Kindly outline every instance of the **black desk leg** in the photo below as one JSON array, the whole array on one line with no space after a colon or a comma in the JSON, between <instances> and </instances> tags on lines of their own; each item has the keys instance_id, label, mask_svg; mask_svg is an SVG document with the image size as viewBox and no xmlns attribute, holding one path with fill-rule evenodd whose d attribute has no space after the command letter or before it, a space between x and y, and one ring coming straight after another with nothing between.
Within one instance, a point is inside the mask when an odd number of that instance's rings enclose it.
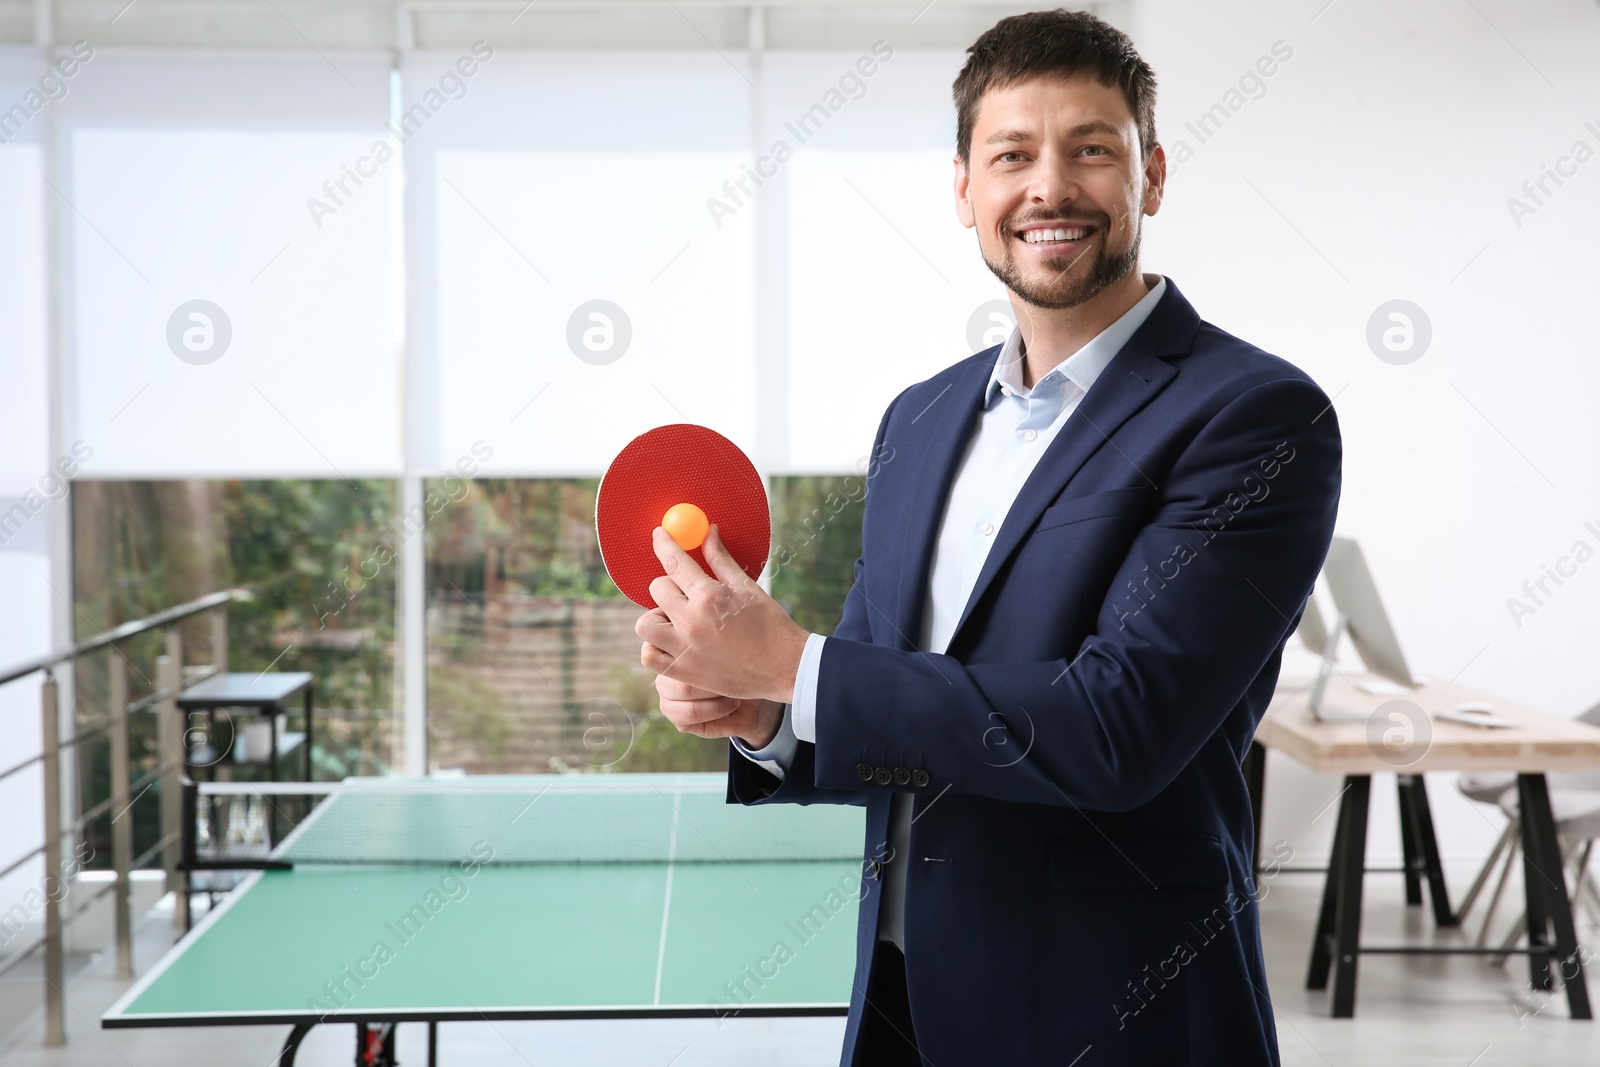
<instances>
[{"instance_id":1,"label":"black desk leg","mask_svg":"<svg viewBox=\"0 0 1600 1067\"><path fill-rule=\"evenodd\" d=\"M1348 777L1341 793L1317 925L1314 935L1306 988L1314 990L1326 989L1333 956L1336 910L1338 896L1339 876L1350 814L1350 808L1346 802L1350 781Z\"/></svg>"},{"instance_id":2,"label":"black desk leg","mask_svg":"<svg viewBox=\"0 0 1600 1067\"><path fill-rule=\"evenodd\" d=\"M1353 1018L1362 906L1365 849L1370 791L1370 776L1347 776L1347 793L1342 804L1350 807L1343 843L1343 853L1338 866L1338 893L1334 921L1334 979L1332 1016L1336 1018Z\"/></svg>"},{"instance_id":3,"label":"black desk leg","mask_svg":"<svg viewBox=\"0 0 1600 1067\"><path fill-rule=\"evenodd\" d=\"M1396 780L1404 875L1405 900L1408 906L1419 906L1422 902L1422 888L1419 873L1420 864L1418 853L1417 830L1411 800L1411 791L1408 786L1409 775L1397 775Z\"/></svg>"},{"instance_id":4,"label":"black desk leg","mask_svg":"<svg viewBox=\"0 0 1600 1067\"><path fill-rule=\"evenodd\" d=\"M284 710L276 704L265 709L269 723L269 781L275 783L279 781L278 753L279 723L279 716ZM278 840L278 823L279 809L271 800L264 796L263 801L267 806L266 821L269 850L276 847ZM286 733L287 727L286 721L283 725Z\"/></svg>"},{"instance_id":5,"label":"black desk leg","mask_svg":"<svg viewBox=\"0 0 1600 1067\"><path fill-rule=\"evenodd\" d=\"M305 781L310 782L314 780L313 745L314 741L313 728L313 687L308 684L305 691L304 704Z\"/></svg>"},{"instance_id":6,"label":"black desk leg","mask_svg":"<svg viewBox=\"0 0 1600 1067\"><path fill-rule=\"evenodd\" d=\"M263 709L268 717L270 742L268 758L269 770L268 779L272 782L279 782L278 753L278 717L284 710L275 704Z\"/></svg>"},{"instance_id":7,"label":"black desk leg","mask_svg":"<svg viewBox=\"0 0 1600 1067\"><path fill-rule=\"evenodd\" d=\"M428 1023L428 1038L427 1067L437 1067L437 1022L431 1019Z\"/></svg>"},{"instance_id":8,"label":"black desk leg","mask_svg":"<svg viewBox=\"0 0 1600 1067\"><path fill-rule=\"evenodd\" d=\"M1426 877L1436 924L1441 927L1459 926L1459 919L1451 909L1428 798L1424 775L1397 775L1402 828L1409 825L1415 852L1419 854L1420 877ZM1411 902L1409 888L1413 875L1408 874L1408 903L1420 903L1420 899Z\"/></svg>"},{"instance_id":9,"label":"black desk leg","mask_svg":"<svg viewBox=\"0 0 1600 1067\"><path fill-rule=\"evenodd\" d=\"M205 781L216 782L216 768L225 753L220 744L217 730L216 707L207 708L207 736L210 742L213 759L205 766ZM221 824L221 805L219 796L213 795L208 800L208 817L210 821L211 846L215 853L220 853L226 838L226 830ZM234 722L230 716L228 723L230 730L228 751L232 750L235 740Z\"/></svg>"},{"instance_id":10,"label":"black desk leg","mask_svg":"<svg viewBox=\"0 0 1600 1067\"><path fill-rule=\"evenodd\" d=\"M1337 879L1339 859L1342 853L1347 813L1342 800L1336 819L1327 872L1315 930L1305 988L1312 990L1326 990L1332 957L1331 950L1337 894Z\"/></svg>"},{"instance_id":11,"label":"black desk leg","mask_svg":"<svg viewBox=\"0 0 1600 1067\"><path fill-rule=\"evenodd\" d=\"M1365 849L1370 793L1370 775L1349 775L1345 781L1307 981L1307 989L1326 989L1330 968L1333 973L1332 1016L1338 1018L1353 1017L1360 933Z\"/></svg>"},{"instance_id":12,"label":"black desk leg","mask_svg":"<svg viewBox=\"0 0 1600 1067\"><path fill-rule=\"evenodd\" d=\"M1554 971L1558 967L1567 995L1571 1019L1592 1019L1592 1014L1565 878L1561 854L1544 775L1539 773L1518 774L1518 788L1522 832L1528 927L1530 954L1530 982L1535 989L1552 990ZM1553 932L1554 956L1536 951L1543 946L1550 946Z\"/></svg>"},{"instance_id":13,"label":"black desk leg","mask_svg":"<svg viewBox=\"0 0 1600 1067\"><path fill-rule=\"evenodd\" d=\"M1242 764L1242 768L1253 813L1254 835L1252 849L1252 879L1259 870L1260 837L1262 828L1266 748L1253 740Z\"/></svg>"}]
</instances>

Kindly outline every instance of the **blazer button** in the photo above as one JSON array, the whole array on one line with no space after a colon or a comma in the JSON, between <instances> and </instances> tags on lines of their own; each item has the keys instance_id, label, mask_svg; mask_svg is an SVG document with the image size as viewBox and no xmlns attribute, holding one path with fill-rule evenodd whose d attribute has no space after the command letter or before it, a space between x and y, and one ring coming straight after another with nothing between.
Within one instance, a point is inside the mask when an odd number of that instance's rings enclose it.
<instances>
[{"instance_id":1,"label":"blazer button","mask_svg":"<svg viewBox=\"0 0 1600 1067\"><path fill-rule=\"evenodd\" d=\"M872 781L874 768L869 764L864 762L856 765L855 772L858 779L863 782Z\"/></svg>"},{"instance_id":2,"label":"blazer button","mask_svg":"<svg viewBox=\"0 0 1600 1067\"><path fill-rule=\"evenodd\" d=\"M896 767L893 772L893 780L896 785L907 785L911 780L911 774L905 767Z\"/></svg>"},{"instance_id":3,"label":"blazer button","mask_svg":"<svg viewBox=\"0 0 1600 1067\"><path fill-rule=\"evenodd\" d=\"M929 783L930 777L926 771L920 768L911 772L910 777L911 782L917 787L924 787Z\"/></svg>"},{"instance_id":4,"label":"blazer button","mask_svg":"<svg viewBox=\"0 0 1600 1067\"><path fill-rule=\"evenodd\" d=\"M888 767L877 767L874 773L874 780L881 785L888 785L892 780L892 773Z\"/></svg>"}]
</instances>

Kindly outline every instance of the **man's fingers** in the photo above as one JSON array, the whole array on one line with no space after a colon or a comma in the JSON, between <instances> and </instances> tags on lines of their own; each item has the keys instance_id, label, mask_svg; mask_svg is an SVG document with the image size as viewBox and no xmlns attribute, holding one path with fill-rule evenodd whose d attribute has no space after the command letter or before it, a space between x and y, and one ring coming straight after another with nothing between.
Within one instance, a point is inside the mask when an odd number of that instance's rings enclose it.
<instances>
[{"instance_id":1,"label":"man's fingers","mask_svg":"<svg viewBox=\"0 0 1600 1067\"><path fill-rule=\"evenodd\" d=\"M682 618L684 608L690 603L689 598L670 575L663 575L655 578L650 582L647 588L663 613L662 617L670 623L675 617Z\"/></svg>"},{"instance_id":2,"label":"man's fingers","mask_svg":"<svg viewBox=\"0 0 1600 1067\"><path fill-rule=\"evenodd\" d=\"M658 675L654 681L659 696L665 699L676 700L690 700L723 695L664 675Z\"/></svg>"},{"instance_id":3,"label":"man's fingers","mask_svg":"<svg viewBox=\"0 0 1600 1067\"><path fill-rule=\"evenodd\" d=\"M676 658L648 641L642 644L641 657L641 665L657 675L658 681L665 676L664 672L672 666Z\"/></svg>"},{"instance_id":4,"label":"man's fingers","mask_svg":"<svg viewBox=\"0 0 1600 1067\"><path fill-rule=\"evenodd\" d=\"M740 702L736 699L718 696L693 700L661 700L660 705L663 715L682 731L691 726L706 724L727 717L737 708Z\"/></svg>"},{"instance_id":5,"label":"man's fingers","mask_svg":"<svg viewBox=\"0 0 1600 1067\"><path fill-rule=\"evenodd\" d=\"M665 529L659 525L652 530L652 545L654 552L666 571L666 576L685 595L697 585L714 581L687 552L682 549ZM656 596L657 603L662 604L662 597ZM654 596L654 585L653 581L651 590Z\"/></svg>"},{"instance_id":6,"label":"man's fingers","mask_svg":"<svg viewBox=\"0 0 1600 1067\"><path fill-rule=\"evenodd\" d=\"M661 609L657 608L643 615L636 621L635 632L648 646L652 646L672 656L682 652L681 642L671 622Z\"/></svg>"},{"instance_id":7,"label":"man's fingers","mask_svg":"<svg viewBox=\"0 0 1600 1067\"><path fill-rule=\"evenodd\" d=\"M743 593L746 587L752 581L729 552L720 537L720 532L717 525L712 523L702 548L703 554L718 580L736 591Z\"/></svg>"},{"instance_id":8,"label":"man's fingers","mask_svg":"<svg viewBox=\"0 0 1600 1067\"><path fill-rule=\"evenodd\" d=\"M662 619L669 621L688 602L688 598L679 580L674 578L669 574L654 578L647 587L657 606L653 611L660 613Z\"/></svg>"}]
</instances>

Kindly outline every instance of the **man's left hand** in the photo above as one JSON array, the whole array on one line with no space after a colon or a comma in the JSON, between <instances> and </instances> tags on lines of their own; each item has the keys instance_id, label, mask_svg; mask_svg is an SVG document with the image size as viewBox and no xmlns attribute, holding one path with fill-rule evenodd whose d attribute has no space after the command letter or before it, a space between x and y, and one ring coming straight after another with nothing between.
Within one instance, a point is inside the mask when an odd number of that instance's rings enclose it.
<instances>
[{"instance_id":1,"label":"man's left hand","mask_svg":"<svg viewBox=\"0 0 1600 1067\"><path fill-rule=\"evenodd\" d=\"M667 573L651 582L648 590L658 606L640 617L634 629L644 642L640 662L651 671L716 694L743 699L757 698L792 704L794 682L808 634L733 560L713 523L703 545L703 555L715 574L714 579L658 525L652 532L654 550Z\"/></svg>"}]
</instances>

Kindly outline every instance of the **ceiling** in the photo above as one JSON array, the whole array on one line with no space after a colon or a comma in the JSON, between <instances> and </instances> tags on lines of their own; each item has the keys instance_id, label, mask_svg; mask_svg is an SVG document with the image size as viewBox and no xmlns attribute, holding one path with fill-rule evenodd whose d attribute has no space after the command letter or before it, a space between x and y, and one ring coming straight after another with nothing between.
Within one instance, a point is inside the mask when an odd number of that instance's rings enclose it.
<instances>
[{"instance_id":1,"label":"ceiling","mask_svg":"<svg viewBox=\"0 0 1600 1067\"><path fill-rule=\"evenodd\" d=\"M771 49L853 49L882 38L901 48L964 48L1002 16L1041 6L1000 0L909 0L898 3L799 2L795 0L369 0L0 0L0 44L89 41L94 47L193 50L332 50L455 49L484 39L498 48L559 49L741 50L758 44ZM1067 6L1088 7L1117 25L1131 0Z\"/></svg>"}]
</instances>

